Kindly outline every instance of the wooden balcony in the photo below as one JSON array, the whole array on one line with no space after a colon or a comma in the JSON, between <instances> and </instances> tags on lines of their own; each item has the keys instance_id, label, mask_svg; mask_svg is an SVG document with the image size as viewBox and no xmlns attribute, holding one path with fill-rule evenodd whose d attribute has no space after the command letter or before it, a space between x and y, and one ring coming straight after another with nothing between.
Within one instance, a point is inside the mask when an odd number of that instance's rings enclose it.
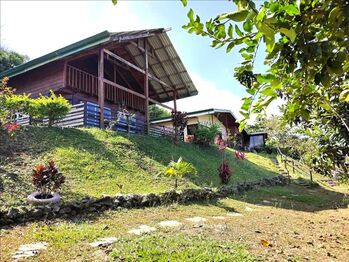
<instances>
[{"instance_id":1,"label":"wooden balcony","mask_svg":"<svg viewBox=\"0 0 349 262\"><path fill-rule=\"evenodd\" d=\"M132 90L125 90L125 88L113 82L103 78L104 83L105 93L105 101L118 105L122 108L128 108L137 111L141 112L145 112L145 96ZM67 64L67 69L66 80L67 86L77 91L96 97L98 96L98 77L94 75Z\"/></svg>"}]
</instances>

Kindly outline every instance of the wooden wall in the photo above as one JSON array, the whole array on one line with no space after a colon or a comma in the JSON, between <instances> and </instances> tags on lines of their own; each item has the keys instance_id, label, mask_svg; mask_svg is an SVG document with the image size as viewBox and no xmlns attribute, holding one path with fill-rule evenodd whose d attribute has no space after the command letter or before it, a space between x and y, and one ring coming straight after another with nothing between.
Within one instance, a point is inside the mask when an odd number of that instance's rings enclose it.
<instances>
[{"instance_id":1,"label":"wooden wall","mask_svg":"<svg viewBox=\"0 0 349 262\"><path fill-rule=\"evenodd\" d=\"M20 75L12 77L9 82L9 86L15 88L17 93L21 93L32 94L32 98L33 97L39 96L40 93L44 95L48 94L50 89L55 91L63 87L63 80L64 62L58 61L34 69Z\"/></svg>"}]
</instances>

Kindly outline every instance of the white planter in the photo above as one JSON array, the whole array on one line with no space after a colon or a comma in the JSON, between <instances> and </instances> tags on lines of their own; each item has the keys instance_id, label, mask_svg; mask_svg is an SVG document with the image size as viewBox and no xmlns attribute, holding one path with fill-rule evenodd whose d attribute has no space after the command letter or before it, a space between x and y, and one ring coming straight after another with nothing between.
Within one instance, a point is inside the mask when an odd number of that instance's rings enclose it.
<instances>
[{"instance_id":1,"label":"white planter","mask_svg":"<svg viewBox=\"0 0 349 262\"><path fill-rule=\"evenodd\" d=\"M57 193L52 193L50 194L52 197L45 199L38 198L38 196L42 193L38 192L35 192L31 194L27 197L27 201L29 204L38 205L46 205L59 203L61 198L60 199L60 195Z\"/></svg>"}]
</instances>

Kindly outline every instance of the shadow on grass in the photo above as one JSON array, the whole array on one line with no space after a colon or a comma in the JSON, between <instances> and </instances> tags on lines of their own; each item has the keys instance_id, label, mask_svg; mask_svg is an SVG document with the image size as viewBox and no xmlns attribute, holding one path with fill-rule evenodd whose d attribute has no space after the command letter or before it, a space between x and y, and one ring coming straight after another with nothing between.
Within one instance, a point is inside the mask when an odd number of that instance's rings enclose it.
<instances>
[{"instance_id":1,"label":"shadow on grass","mask_svg":"<svg viewBox=\"0 0 349 262\"><path fill-rule=\"evenodd\" d=\"M311 184L298 185L298 179L291 181L291 184L284 186L264 187L256 189L234 197L234 199L252 204L264 206L272 206L276 208L290 209L298 211L311 212L315 212L325 210L341 208L347 208L349 204L349 195L325 188L320 185L316 186L307 186Z\"/></svg>"}]
</instances>

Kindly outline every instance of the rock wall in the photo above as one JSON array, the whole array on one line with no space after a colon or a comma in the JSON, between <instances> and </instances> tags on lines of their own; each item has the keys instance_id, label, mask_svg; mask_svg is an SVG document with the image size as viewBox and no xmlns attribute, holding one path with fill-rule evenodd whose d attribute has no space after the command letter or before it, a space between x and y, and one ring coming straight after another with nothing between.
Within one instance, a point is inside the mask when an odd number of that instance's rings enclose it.
<instances>
[{"instance_id":1,"label":"rock wall","mask_svg":"<svg viewBox=\"0 0 349 262\"><path fill-rule=\"evenodd\" d=\"M184 189L182 192L170 191L160 194L155 194L151 193L146 195L130 194L110 196L104 196L100 198L86 197L79 201L58 204L46 206L28 206L30 205L9 208L8 210L0 213L0 226L15 224L32 221L59 218L68 218L80 214L98 213L109 209L128 208L140 208L171 204L172 203L185 203L195 201L201 201L225 197L242 193L255 188L266 186L286 185L290 180L286 177L281 175L270 178L264 178L256 181L240 183L235 186L222 186L217 191L210 188L190 189Z\"/></svg>"}]
</instances>

